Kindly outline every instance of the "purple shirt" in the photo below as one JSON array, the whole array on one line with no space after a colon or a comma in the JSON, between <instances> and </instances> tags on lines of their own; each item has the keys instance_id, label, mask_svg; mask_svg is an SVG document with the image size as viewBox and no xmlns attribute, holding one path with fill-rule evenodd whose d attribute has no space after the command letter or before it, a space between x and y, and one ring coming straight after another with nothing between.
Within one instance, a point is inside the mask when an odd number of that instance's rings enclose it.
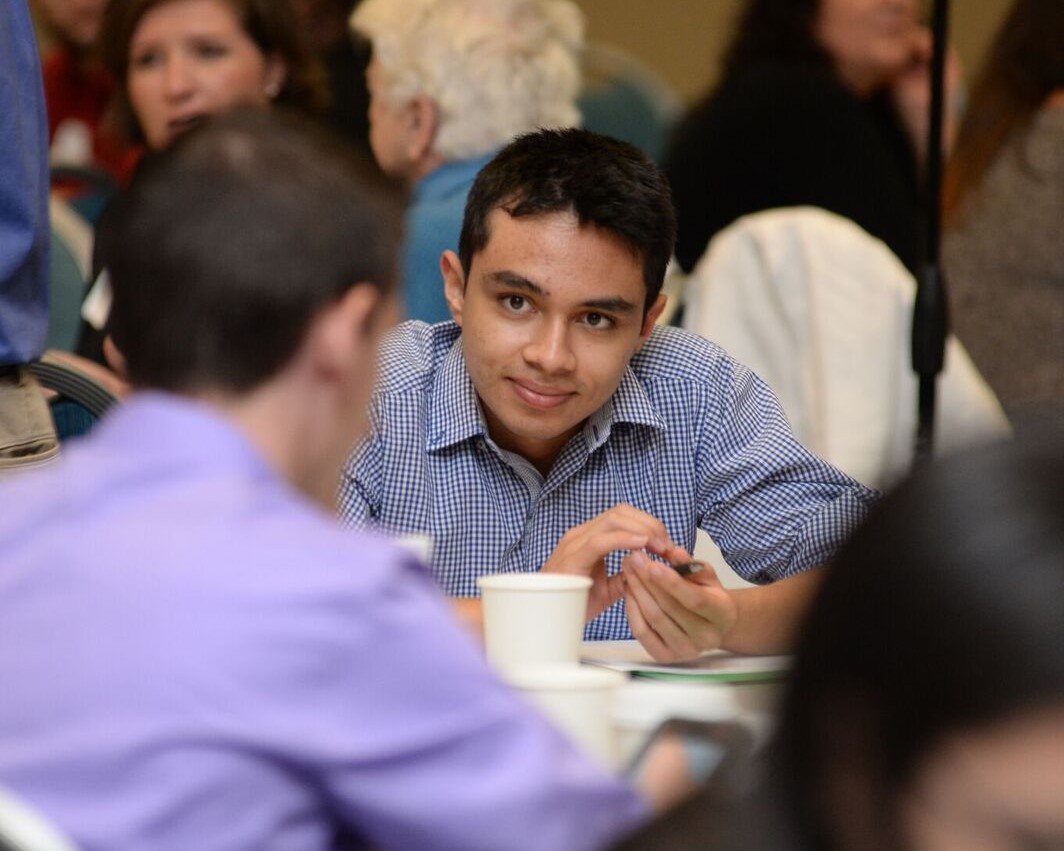
<instances>
[{"instance_id":1,"label":"purple shirt","mask_svg":"<svg viewBox=\"0 0 1064 851\"><path fill-rule=\"evenodd\" d=\"M146 393L116 412L54 468L24 475L0 486L0 779L87 850L328 849L339 832L376 847L422 849L588 849L597 847L644 816L644 804L626 787L588 762L490 673L475 642L466 635L421 567L383 540L344 531L276 475L240 433L208 408L171 397Z\"/></svg>"}]
</instances>

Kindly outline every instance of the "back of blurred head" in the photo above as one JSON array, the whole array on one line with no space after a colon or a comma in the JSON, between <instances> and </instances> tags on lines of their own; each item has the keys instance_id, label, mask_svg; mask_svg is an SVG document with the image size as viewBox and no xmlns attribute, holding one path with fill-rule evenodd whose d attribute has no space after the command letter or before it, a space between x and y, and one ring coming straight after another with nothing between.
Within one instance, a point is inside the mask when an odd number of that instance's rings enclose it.
<instances>
[{"instance_id":1,"label":"back of blurred head","mask_svg":"<svg viewBox=\"0 0 1064 851\"><path fill-rule=\"evenodd\" d=\"M112 331L134 386L178 392L217 391L235 395L250 392L279 373L295 356L316 316L357 284L368 283L383 296L390 292L398 227L397 200L367 166L296 117L241 109L188 136L148 165L132 184L120 224L119 251L110 268L115 295Z\"/></svg>"},{"instance_id":2,"label":"back of blurred head","mask_svg":"<svg viewBox=\"0 0 1064 851\"><path fill-rule=\"evenodd\" d=\"M577 7L569 0L363 0L352 17L352 26L372 42L376 79L371 81L371 97L382 99L392 110L401 111L425 98L430 129L427 152L442 161L466 159L490 152L521 133L540 128L571 127L580 121L575 101L580 87L579 53L583 42L583 19ZM409 177L412 164L400 161L388 167L396 153L381 149L395 143L373 136L373 112L371 106L371 140L381 165L396 176Z\"/></svg>"},{"instance_id":3,"label":"back of blurred head","mask_svg":"<svg viewBox=\"0 0 1064 851\"><path fill-rule=\"evenodd\" d=\"M395 315L390 293L401 203L369 164L355 160L350 150L293 116L249 108L216 118L179 139L137 174L118 223L115 255L110 267L114 294L111 331L134 387L193 396L215 407L244 431L279 472L307 494L331 505L339 466L364 426L379 337Z\"/></svg>"},{"instance_id":4,"label":"back of blurred head","mask_svg":"<svg viewBox=\"0 0 1064 851\"><path fill-rule=\"evenodd\" d=\"M919 474L888 496L837 557L804 626L775 744L774 779L789 801L788 816L797 833L819 848L853 848L853 836L864 837L859 848L931 848L913 837L913 791L927 786L929 767L956 742L1047 711L1054 713L1057 742L1064 742L1064 446L1053 439L1036 447L1013 444L958 457ZM993 833L993 792L987 786L980 828L986 837ZM1057 782L1056 795L1064 795L1064 767L1051 778L1021 778L1030 784ZM1016 831L1024 829L1021 815L1012 814ZM989 848L1012 847L990 841Z\"/></svg>"}]
</instances>

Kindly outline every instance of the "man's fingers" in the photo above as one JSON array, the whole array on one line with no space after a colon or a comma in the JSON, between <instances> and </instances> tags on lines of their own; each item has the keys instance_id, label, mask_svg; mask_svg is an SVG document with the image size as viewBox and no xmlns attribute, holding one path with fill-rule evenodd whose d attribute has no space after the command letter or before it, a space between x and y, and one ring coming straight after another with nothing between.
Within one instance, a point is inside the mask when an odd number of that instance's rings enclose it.
<instances>
[{"instance_id":1,"label":"man's fingers","mask_svg":"<svg viewBox=\"0 0 1064 851\"><path fill-rule=\"evenodd\" d=\"M690 658L698 653L698 649L693 643L684 628L671 617L669 613L663 610L637 571L631 571L628 578L629 597L634 599L647 626L659 639L665 650L665 656L656 655L651 651L655 658L672 661L683 658Z\"/></svg>"},{"instance_id":2,"label":"man's fingers","mask_svg":"<svg viewBox=\"0 0 1064 851\"><path fill-rule=\"evenodd\" d=\"M629 583L625 603L629 626L634 636L653 658L658 661L671 661L672 657L669 649L649 625L641 610L638 602L633 594Z\"/></svg>"},{"instance_id":3,"label":"man's fingers","mask_svg":"<svg viewBox=\"0 0 1064 851\"><path fill-rule=\"evenodd\" d=\"M720 644L721 634L717 618L707 616L706 593L697 586L680 577L670 568L657 562L632 558L632 570L664 615L682 632L684 639L680 644L686 643L699 650L716 648ZM670 640L671 645L676 646L678 641Z\"/></svg>"},{"instance_id":4,"label":"man's fingers","mask_svg":"<svg viewBox=\"0 0 1064 851\"><path fill-rule=\"evenodd\" d=\"M647 542L646 536L623 530L616 530L597 533L591 536L570 539L559 544L543 567L544 572L574 573L589 576L604 557L617 550L641 549Z\"/></svg>"}]
</instances>

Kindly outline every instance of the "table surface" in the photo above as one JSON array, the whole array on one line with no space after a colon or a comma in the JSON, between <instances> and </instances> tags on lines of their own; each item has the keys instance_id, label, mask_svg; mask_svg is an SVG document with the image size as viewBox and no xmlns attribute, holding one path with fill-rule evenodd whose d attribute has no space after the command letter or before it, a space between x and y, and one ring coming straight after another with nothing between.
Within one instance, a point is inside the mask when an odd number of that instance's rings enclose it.
<instances>
[{"instance_id":1,"label":"table surface","mask_svg":"<svg viewBox=\"0 0 1064 851\"><path fill-rule=\"evenodd\" d=\"M661 722L671 717L711 721L737 721L750 729L757 741L763 741L771 731L785 676L787 657L737 657L720 652L712 655L729 660L746 662L776 674L771 677L750 681L723 679L698 673L661 679L635 674L615 698L614 716L617 725L643 729L648 733ZM619 669L631 664L645 663L650 669L669 668L691 671L690 666L657 666L637 641L583 642L582 659L600 662L617 662Z\"/></svg>"}]
</instances>

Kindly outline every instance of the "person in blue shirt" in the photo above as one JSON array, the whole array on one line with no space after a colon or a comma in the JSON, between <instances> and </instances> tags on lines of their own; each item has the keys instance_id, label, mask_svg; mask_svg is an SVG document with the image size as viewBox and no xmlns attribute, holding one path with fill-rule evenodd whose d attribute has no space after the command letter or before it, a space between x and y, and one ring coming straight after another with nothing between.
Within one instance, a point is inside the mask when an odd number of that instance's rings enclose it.
<instances>
[{"instance_id":1,"label":"person in blue shirt","mask_svg":"<svg viewBox=\"0 0 1064 851\"><path fill-rule=\"evenodd\" d=\"M340 140L315 139L296 118L249 107L190 130L138 172L117 223L112 332L136 392L50 469L0 484L0 782L88 849L258 851L370 848L488 851L593 850L646 816L647 805L630 787L586 758L489 670L481 647L467 634L422 566L387 540L342 530L331 510L337 472L365 420L378 340L397 312L390 287L402 205L368 168L354 166Z\"/></svg>"},{"instance_id":2,"label":"person in blue shirt","mask_svg":"<svg viewBox=\"0 0 1064 851\"><path fill-rule=\"evenodd\" d=\"M816 585L818 571L864 515L875 495L803 448L795 439L775 398L765 384L712 343L674 328L654 328L666 301L661 289L676 230L670 195L664 176L644 154L626 143L581 130L544 130L518 137L478 174L467 203L458 252L444 251L441 262L453 323L400 325L383 347L382 372L371 406L372 433L355 449L341 482L338 507L348 525L431 536L433 571L448 594L475 597L481 573L545 570L586 574L595 579L588 610L590 639L638 638L657 659L685 658L716 646L745 653L787 649L793 627ZM688 561L698 527L710 533L734 569L760 586L727 591L709 569L683 578L662 562ZM475 601L459 604L475 620L479 609Z\"/></svg>"},{"instance_id":3,"label":"person in blue shirt","mask_svg":"<svg viewBox=\"0 0 1064 851\"><path fill-rule=\"evenodd\" d=\"M52 422L38 385L24 365L39 356L45 347L48 328L48 295L49 253L47 127L39 58L26 0L7 0L0 11L0 208L0 473L54 458L59 450Z\"/></svg>"},{"instance_id":4,"label":"person in blue shirt","mask_svg":"<svg viewBox=\"0 0 1064 851\"><path fill-rule=\"evenodd\" d=\"M466 197L476 174L492 155L517 134L541 127L570 127L580 121L576 102L580 84L579 55L583 42L583 21L577 6L566 0L363 0L351 18L354 29L372 42L372 57L368 67L370 145L381 170L409 185L410 194L400 266L406 317L434 322L450 318L439 269L440 253L457 247Z\"/></svg>"}]
</instances>

